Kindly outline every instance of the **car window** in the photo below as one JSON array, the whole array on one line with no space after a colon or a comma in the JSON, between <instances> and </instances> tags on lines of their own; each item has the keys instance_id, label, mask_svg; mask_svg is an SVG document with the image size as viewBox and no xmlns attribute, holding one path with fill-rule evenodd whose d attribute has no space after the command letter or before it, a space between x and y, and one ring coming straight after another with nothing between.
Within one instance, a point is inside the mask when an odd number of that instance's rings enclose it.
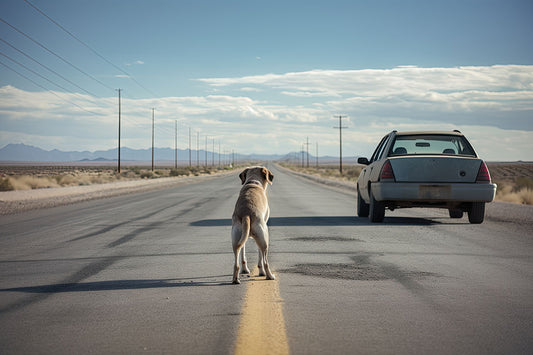
<instances>
[{"instance_id":1,"label":"car window","mask_svg":"<svg viewBox=\"0 0 533 355\"><path fill-rule=\"evenodd\" d=\"M475 153L467 141L463 136L451 135L402 135L396 137L389 156L412 155L422 154L439 155L452 155L475 156Z\"/></svg>"},{"instance_id":2,"label":"car window","mask_svg":"<svg viewBox=\"0 0 533 355\"><path fill-rule=\"evenodd\" d=\"M383 152L385 148L386 147L390 137L390 135L388 135L383 138L373 154L371 159L370 162L376 161L380 159L383 155Z\"/></svg>"},{"instance_id":3,"label":"car window","mask_svg":"<svg viewBox=\"0 0 533 355\"><path fill-rule=\"evenodd\" d=\"M384 142L388 136L386 136L382 138L382 139L375 150L370 160L370 162L374 161L378 154Z\"/></svg>"}]
</instances>

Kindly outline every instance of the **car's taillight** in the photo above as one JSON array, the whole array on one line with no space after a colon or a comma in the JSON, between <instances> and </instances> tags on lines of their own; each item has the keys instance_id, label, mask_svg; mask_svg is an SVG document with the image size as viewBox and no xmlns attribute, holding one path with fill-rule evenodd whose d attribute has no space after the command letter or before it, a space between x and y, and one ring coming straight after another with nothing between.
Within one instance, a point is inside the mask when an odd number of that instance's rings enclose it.
<instances>
[{"instance_id":1,"label":"car's taillight","mask_svg":"<svg viewBox=\"0 0 533 355\"><path fill-rule=\"evenodd\" d=\"M380 181L394 181L395 179L394 173L390 162L388 159L384 164L381 171L380 177Z\"/></svg>"},{"instance_id":2,"label":"car's taillight","mask_svg":"<svg viewBox=\"0 0 533 355\"><path fill-rule=\"evenodd\" d=\"M491 179L490 174L486 165L482 160L476 179L476 183L490 183Z\"/></svg>"}]
</instances>

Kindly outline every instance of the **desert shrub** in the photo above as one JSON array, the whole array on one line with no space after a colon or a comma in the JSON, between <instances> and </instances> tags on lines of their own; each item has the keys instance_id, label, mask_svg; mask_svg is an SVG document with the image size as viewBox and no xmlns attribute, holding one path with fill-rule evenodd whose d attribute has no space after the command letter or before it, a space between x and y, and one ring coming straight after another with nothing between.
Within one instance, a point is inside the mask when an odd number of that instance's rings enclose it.
<instances>
[{"instance_id":1,"label":"desert shrub","mask_svg":"<svg viewBox=\"0 0 533 355\"><path fill-rule=\"evenodd\" d=\"M362 167L358 166L354 166L356 167L350 167L345 170L344 174L348 179L353 180L357 180L362 170Z\"/></svg>"},{"instance_id":2,"label":"desert shrub","mask_svg":"<svg viewBox=\"0 0 533 355\"><path fill-rule=\"evenodd\" d=\"M57 187L59 186L57 182L54 178L46 177L41 177L25 175L10 178L10 182L15 190L26 190L42 188Z\"/></svg>"},{"instance_id":3,"label":"desert shrub","mask_svg":"<svg viewBox=\"0 0 533 355\"><path fill-rule=\"evenodd\" d=\"M136 172L132 170L127 170L129 171L124 171L120 173L120 177L122 178L129 179L133 179L138 177L139 174L140 176L140 171Z\"/></svg>"},{"instance_id":4,"label":"desert shrub","mask_svg":"<svg viewBox=\"0 0 533 355\"><path fill-rule=\"evenodd\" d=\"M82 174L83 175L79 175L77 179L77 185L82 186L90 185L93 183L90 175Z\"/></svg>"},{"instance_id":5,"label":"desert shrub","mask_svg":"<svg viewBox=\"0 0 533 355\"><path fill-rule=\"evenodd\" d=\"M141 168L139 167L133 167L129 169L135 174L138 175L142 174L141 173Z\"/></svg>"},{"instance_id":6,"label":"desert shrub","mask_svg":"<svg viewBox=\"0 0 533 355\"><path fill-rule=\"evenodd\" d=\"M515 182L515 191L520 191L524 189L526 189L533 190L533 179L532 179L528 177L518 177Z\"/></svg>"},{"instance_id":7,"label":"desert shrub","mask_svg":"<svg viewBox=\"0 0 533 355\"><path fill-rule=\"evenodd\" d=\"M152 171L143 171L140 173L140 177L143 179L148 179L153 178L153 174L154 175Z\"/></svg>"},{"instance_id":8,"label":"desert shrub","mask_svg":"<svg viewBox=\"0 0 533 355\"><path fill-rule=\"evenodd\" d=\"M519 193L521 200L523 204L533 205L533 189L532 189L526 188L528 189L522 189Z\"/></svg>"},{"instance_id":9,"label":"desert shrub","mask_svg":"<svg viewBox=\"0 0 533 355\"><path fill-rule=\"evenodd\" d=\"M188 176L190 172L187 168L186 168L180 167L182 168L172 169L170 171L170 176Z\"/></svg>"},{"instance_id":10,"label":"desert shrub","mask_svg":"<svg viewBox=\"0 0 533 355\"><path fill-rule=\"evenodd\" d=\"M533 190L529 189L522 189L516 192L508 188L503 191L497 195L497 200L507 202L522 204L529 204L529 205L533 204Z\"/></svg>"},{"instance_id":11,"label":"desert shrub","mask_svg":"<svg viewBox=\"0 0 533 355\"><path fill-rule=\"evenodd\" d=\"M9 179L10 178L0 178L0 191L9 191L14 190L14 188L11 183Z\"/></svg>"},{"instance_id":12,"label":"desert shrub","mask_svg":"<svg viewBox=\"0 0 533 355\"><path fill-rule=\"evenodd\" d=\"M78 185L78 180L75 176L71 175L59 175L54 177L58 185L63 186L67 186Z\"/></svg>"},{"instance_id":13,"label":"desert shrub","mask_svg":"<svg viewBox=\"0 0 533 355\"><path fill-rule=\"evenodd\" d=\"M498 185L495 199L499 201L509 202L521 204L533 204L533 187L528 187L531 179L527 178L519 178L515 181L497 181L496 184ZM518 180L522 180L519 183Z\"/></svg>"}]
</instances>

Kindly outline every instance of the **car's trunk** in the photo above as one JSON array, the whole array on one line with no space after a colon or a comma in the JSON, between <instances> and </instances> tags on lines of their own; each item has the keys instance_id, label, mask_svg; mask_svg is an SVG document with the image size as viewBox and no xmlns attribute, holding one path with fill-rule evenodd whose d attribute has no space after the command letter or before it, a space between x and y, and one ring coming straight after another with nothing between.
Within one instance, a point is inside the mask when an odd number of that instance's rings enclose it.
<instances>
[{"instance_id":1,"label":"car's trunk","mask_svg":"<svg viewBox=\"0 0 533 355\"><path fill-rule=\"evenodd\" d=\"M475 182L482 161L478 158L466 157L432 156L425 155L423 156L413 156L391 157L390 162L397 182L413 182L436 183L471 183Z\"/></svg>"}]
</instances>

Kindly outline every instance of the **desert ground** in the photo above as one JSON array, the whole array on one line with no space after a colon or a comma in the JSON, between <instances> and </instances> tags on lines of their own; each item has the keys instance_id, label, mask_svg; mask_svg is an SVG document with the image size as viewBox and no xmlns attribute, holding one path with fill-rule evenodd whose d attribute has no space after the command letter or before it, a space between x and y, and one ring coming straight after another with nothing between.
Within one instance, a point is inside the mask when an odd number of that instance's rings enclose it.
<instances>
[{"instance_id":1,"label":"desert ground","mask_svg":"<svg viewBox=\"0 0 533 355\"><path fill-rule=\"evenodd\" d=\"M0 214L4 214L47 206L52 206L140 191L156 189L178 184L190 183L199 178L208 178L217 174L226 173L243 167L181 166L176 169L167 166L154 169L146 166L127 166L118 173L116 167L58 164L27 165L21 164L0 164ZM533 163L527 162L487 162L493 180L498 186L496 201L533 205ZM298 172L319 177L326 183L336 182L349 185L355 182L362 169L362 165L344 165L342 176L336 164L305 167L295 165L281 164L285 167Z\"/></svg>"}]
</instances>

